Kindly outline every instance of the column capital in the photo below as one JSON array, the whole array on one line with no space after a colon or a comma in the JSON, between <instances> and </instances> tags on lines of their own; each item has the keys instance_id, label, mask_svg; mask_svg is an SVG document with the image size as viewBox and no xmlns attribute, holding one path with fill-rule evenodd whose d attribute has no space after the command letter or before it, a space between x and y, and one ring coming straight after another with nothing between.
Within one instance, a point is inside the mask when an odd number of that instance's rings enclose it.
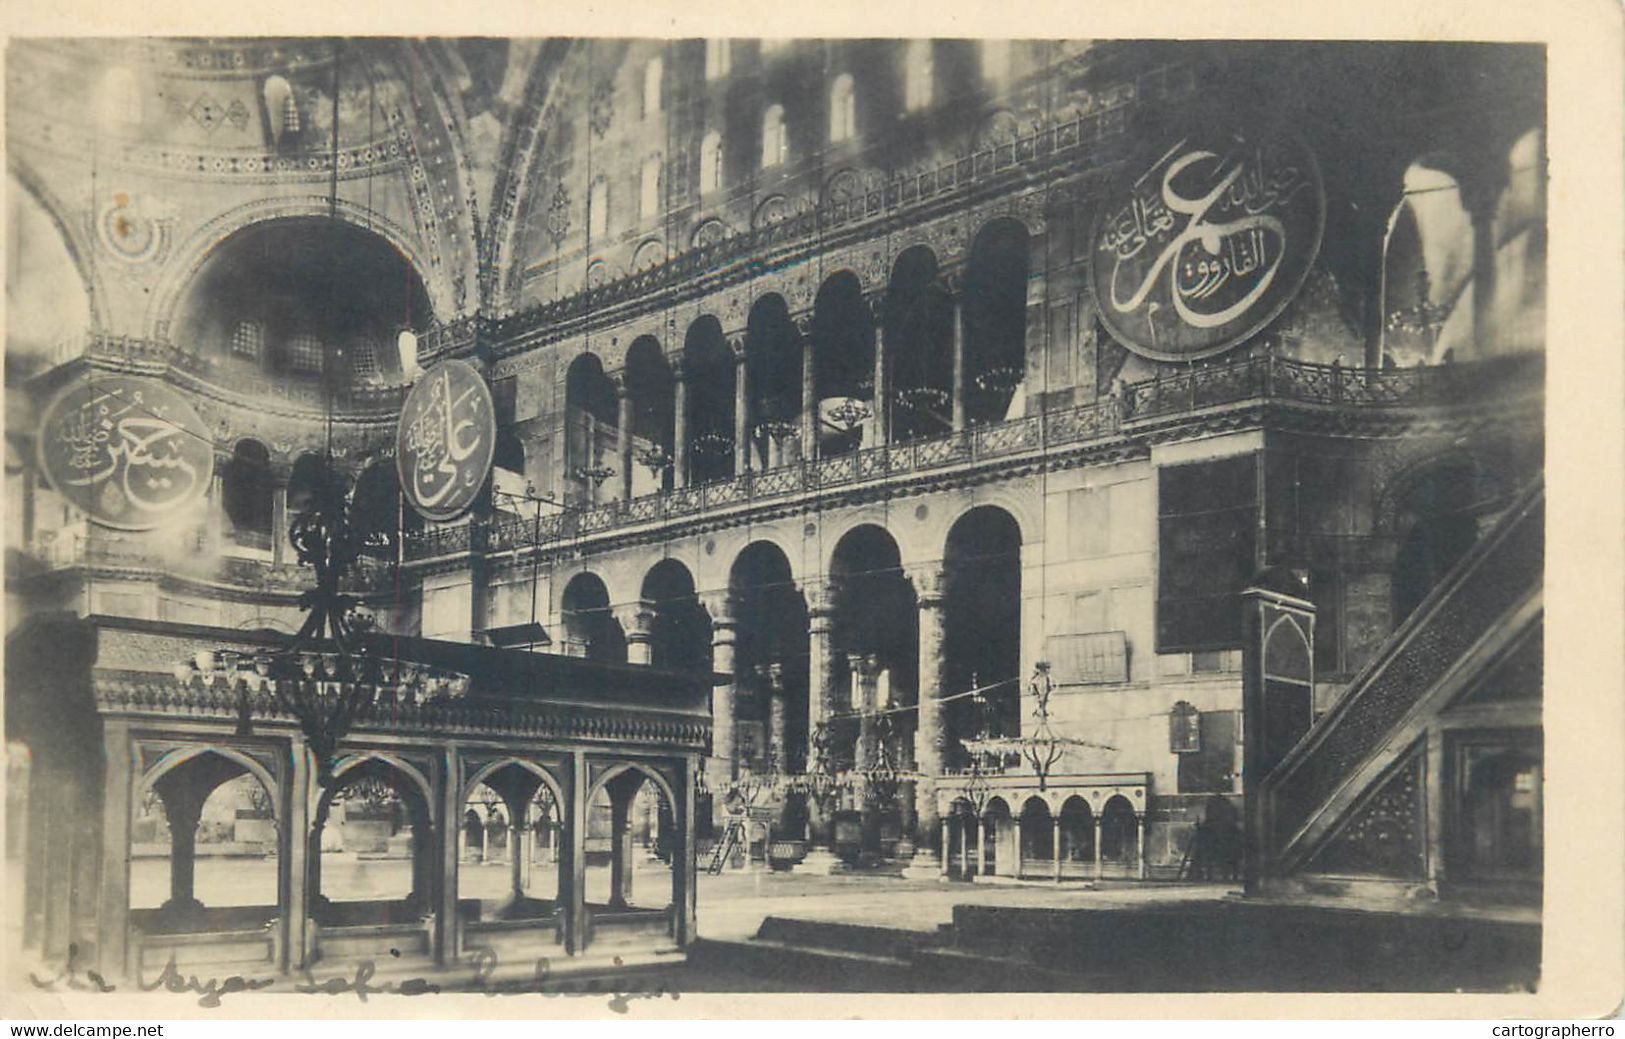
<instances>
[{"instance_id":1,"label":"column capital","mask_svg":"<svg viewBox=\"0 0 1625 1039\"><path fill-rule=\"evenodd\" d=\"M731 628L736 624L735 615L735 600L728 590L716 590L697 592L697 597L710 616L713 627L725 626Z\"/></svg>"},{"instance_id":2,"label":"column capital","mask_svg":"<svg viewBox=\"0 0 1625 1039\"><path fill-rule=\"evenodd\" d=\"M724 338L736 365L744 364L746 357L747 335L743 329L725 334Z\"/></svg>"},{"instance_id":3,"label":"column capital","mask_svg":"<svg viewBox=\"0 0 1625 1039\"><path fill-rule=\"evenodd\" d=\"M827 577L821 580L808 580L803 582L803 592L810 617L828 618L835 612L837 599L841 590L839 579Z\"/></svg>"},{"instance_id":4,"label":"column capital","mask_svg":"<svg viewBox=\"0 0 1625 1039\"><path fill-rule=\"evenodd\" d=\"M639 600L633 603L616 606L613 611L616 620L620 622L629 640L637 636L647 638L657 610L656 605L648 600Z\"/></svg>"},{"instance_id":5,"label":"column capital","mask_svg":"<svg viewBox=\"0 0 1625 1039\"><path fill-rule=\"evenodd\" d=\"M613 387L618 400L625 400L629 393L629 388L624 367L607 372L606 375Z\"/></svg>"},{"instance_id":6,"label":"column capital","mask_svg":"<svg viewBox=\"0 0 1625 1039\"><path fill-rule=\"evenodd\" d=\"M812 309L791 314L790 319L800 336L804 339L810 338L814 317Z\"/></svg>"},{"instance_id":7,"label":"column capital","mask_svg":"<svg viewBox=\"0 0 1625 1039\"><path fill-rule=\"evenodd\" d=\"M877 327L882 323L885 315L886 291L881 288L863 293L863 300L872 320Z\"/></svg>"},{"instance_id":8,"label":"column capital","mask_svg":"<svg viewBox=\"0 0 1625 1039\"><path fill-rule=\"evenodd\" d=\"M667 357L668 366L674 380L678 382L685 381L689 373L689 364L686 358L680 354Z\"/></svg>"},{"instance_id":9,"label":"column capital","mask_svg":"<svg viewBox=\"0 0 1625 1039\"><path fill-rule=\"evenodd\" d=\"M947 580L946 572L940 563L910 565L905 571L914 587L919 607L923 609L940 607L943 602Z\"/></svg>"},{"instance_id":10,"label":"column capital","mask_svg":"<svg viewBox=\"0 0 1625 1039\"><path fill-rule=\"evenodd\" d=\"M938 279L944 291L958 304L965 288L967 275L966 266L960 262L939 271Z\"/></svg>"}]
</instances>

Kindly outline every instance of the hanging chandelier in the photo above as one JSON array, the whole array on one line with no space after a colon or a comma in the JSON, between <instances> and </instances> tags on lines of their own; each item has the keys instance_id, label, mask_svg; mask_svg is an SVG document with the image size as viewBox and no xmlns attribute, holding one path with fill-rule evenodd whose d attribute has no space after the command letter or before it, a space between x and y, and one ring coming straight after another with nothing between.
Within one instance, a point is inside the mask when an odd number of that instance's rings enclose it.
<instances>
[{"instance_id":1,"label":"hanging chandelier","mask_svg":"<svg viewBox=\"0 0 1625 1039\"><path fill-rule=\"evenodd\" d=\"M711 456L724 456L730 454L734 448L734 441L732 435L714 430L708 430L697 435L693 442L694 449L699 453Z\"/></svg>"},{"instance_id":2,"label":"hanging chandelier","mask_svg":"<svg viewBox=\"0 0 1625 1039\"><path fill-rule=\"evenodd\" d=\"M843 399L824 413L825 420L843 434L850 433L873 416L873 408L868 404L856 398L847 397Z\"/></svg>"},{"instance_id":3,"label":"hanging chandelier","mask_svg":"<svg viewBox=\"0 0 1625 1039\"><path fill-rule=\"evenodd\" d=\"M1086 748L1115 751L1113 746L1062 735L1055 732L1050 722L1049 701L1054 689L1049 662L1041 661L1035 665L1034 674L1029 682L1029 691L1035 702L1034 716L1035 723L1031 732L1017 736L985 736L962 741L965 750L975 756L986 754L1000 755L1017 754L1030 766L1037 777L1040 791L1046 790L1048 777L1070 748ZM973 767L979 767L979 763L973 758Z\"/></svg>"},{"instance_id":4,"label":"hanging chandelier","mask_svg":"<svg viewBox=\"0 0 1625 1039\"><path fill-rule=\"evenodd\" d=\"M674 460L671 454L664 446L657 443L651 443L638 449L635 455L637 462L649 470L652 476L657 477L674 466Z\"/></svg>"},{"instance_id":5,"label":"hanging chandelier","mask_svg":"<svg viewBox=\"0 0 1625 1039\"><path fill-rule=\"evenodd\" d=\"M979 391L1002 394L1012 393L1021 382L1023 377L1022 369L1014 365L1003 365L989 368L977 374L973 380Z\"/></svg>"},{"instance_id":6,"label":"hanging chandelier","mask_svg":"<svg viewBox=\"0 0 1625 1039\"><path fill-rule=\"evenodd\" d=\"M586 482L591 482L594 486L598 486L616 474L616 470L612 467L601 464L589 466L585 465L578 465L572 471L576 479Z\"/></svg>"}]
</instances>

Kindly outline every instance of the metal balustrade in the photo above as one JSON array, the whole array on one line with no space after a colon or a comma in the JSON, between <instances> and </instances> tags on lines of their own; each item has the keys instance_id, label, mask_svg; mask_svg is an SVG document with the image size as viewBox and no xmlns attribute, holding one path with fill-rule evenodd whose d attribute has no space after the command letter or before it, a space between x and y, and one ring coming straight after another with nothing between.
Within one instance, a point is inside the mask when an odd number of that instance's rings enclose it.
<instances>
[{"instance_id":1,"label":"metal balustrade","mask_svg":"<svg viewBox=\"0 0 1625 1039\"><path fill-rule=\"evenodd\" d=\"M1130 384L1098 401L932 438L875 447L722 479L702 485L657 493L546 518L541 543L643 524L666 522L711 511L867 482L890 480L939 469L1132 435L1144 424L1191 414L1208 408L1263 403L1364 408L1436 407L1524 390L1538 391L1544 383L1544 355L1522 354L1439 368L1369 370L1317 364L1265 355L1204 366L1176 376ZM471 551L469 526L430 530L407 539L407 559L422 560ZM516 533L502 547L524 547L536 540L529 521L510 521ZM1348 551L1379 554L1386 548L1366 540Z\"/></svg>"}]
</instances>

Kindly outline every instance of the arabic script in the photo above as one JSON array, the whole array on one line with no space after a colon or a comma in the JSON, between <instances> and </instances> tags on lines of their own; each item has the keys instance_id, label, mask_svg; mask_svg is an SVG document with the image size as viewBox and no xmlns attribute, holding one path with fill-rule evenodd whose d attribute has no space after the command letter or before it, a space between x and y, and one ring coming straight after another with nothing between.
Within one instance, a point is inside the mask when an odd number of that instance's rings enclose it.
<instances>
[{"instance_id":1,"label":"arabic script","mask_svg":"<svg viewBox=\"0 0 1625 1039\"><path fill-rule=\"evenodd\" d=\"M409 397L401 420L398 449L402 484L412 504L430 518L448 518L470 505L488 473L493 449L494 419L488 390L478 373L459 362L449 362L428 373Z\"/></svg>"},{"instance_id":2,"label":"arabic script","mask_svg":"<svg viewBox=\"0 0 1625 1039\"><path fill-rule=\"evenodd\" d=\"M1266 318L1271 302L1284 304L1319 243L1321 208L1318 176L1308 156L1296 157L1284 149L1267 149L1235 137L1212 149L1186 138L1175 144L1130 185L1127 200L1104 215L1096 243L1096 286L1104 314L1117 330L1154 352L1187 353L1224 345L1223 338L1239 324Z\"/></svg>"},{"instance_id":3,"label":"arabic script","mask_svg":"<svg viewBox=\"0 0 1625 1039\"><path fill-rule=\"evenodd\" d=\"M203 491L212 473L212 448L195 413L177 393L156 383L124 377L100 377L73 386L48 407L40 437L41 464L57 490L102 523L133 529L155 526L164 515L191 501Z\"/></svg>"}]
</instances>

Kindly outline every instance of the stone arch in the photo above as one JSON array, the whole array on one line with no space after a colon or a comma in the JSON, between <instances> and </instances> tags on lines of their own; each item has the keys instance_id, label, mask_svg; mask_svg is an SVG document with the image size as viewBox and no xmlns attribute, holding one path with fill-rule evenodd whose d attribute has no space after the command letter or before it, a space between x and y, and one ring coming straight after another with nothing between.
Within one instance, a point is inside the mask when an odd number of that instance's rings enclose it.
<instances>
[{"instance_id":1,"label":"stone arch","mask_svg":"<svg viewBox=\"0 0 1625 1039\"><path fill-rule=\"evenodd\" d=\"M107 322L104 306L106 291L94 259L94 246L83 235L74 221L63 216L68 210L57 196L13 148L7 155L8 171L19 188L27 194L54 226L65 251L79 275L84 291L92 331L104 328Z\"/></svg>"},{"instance_id":2,"label":"stone arch","mask_svg":"<svg viewBox=\"0 0 1625 1039\"><path fill-rule=\"evenodd\" d=\"M957 758L955 739L971 735L984 725L1005 736L1019 733L1021 712L1022 606L1022 536L1019 523L1009 512L997 506L979 505L963 511L950 527L943 542L944 693L955 694L974 689L988 689L981 697L952 699L946 706L949 749Z\"/></svg>"},{"instance_id":3,"label":"stone arch","mask_svg":"<svg viewBox=\"0 0 1625 1039\"><path fill-rule=\"evenodd\" d=\"M563 788L557 778L545 767L535 762L515 756L507 756L487 763L475 771L462 786L456 803L460 806L464 804L478 786L495 773L510 766L516 766L535 775L550 792L559 805L565 804Z\"/></svg>"},{"instance_id":4,"label":"stone arch","mask_svg":"<svg viewBox=\"0 0 1625 1039\"><path fill-rule=\"evenodd\" d=\"M940 279L940 265L934 250L924 243L901 249L893 262L887 286L883 326L888 396L877 404L888 409L892 440L904 441L943 434L951 431L953 306Z\"/></svg>"},{"instance_id":5,"label":"stone arch","mask_svg":"<svg viewBox=\"0 0 1625 1039\"><path fill-rule=\"evenodd\" d=\"M689 567L675 558L665 558L652 565L645 574L640 587L639 598L652 612L649 634L651 661L652 665L710 673L711 639L710 620L698 598L696 581Z\"/></svg>"},{"instance_id":6,"label":"stone arch","mask_svg":"<svg viewBox=\"0 0 1625 1039\"><path fill-rule=\"evenodd\" d=\"M166 753L143 773L138 784L138 791L149 789L166 774L187 763L208 754L213 754L237 765L257 780L271 797L273 815L278 819L282 817L280 801L277 796L279 786L274 776L266 767L245 753L220 744L209 744L177 748ZM139 805L140 797L132 799L132 805Z\"/></svg>"},{"instance_id":7,"label":"stone arch","mask_svg":"<svg viewBox=\"0 0 1625 1039\"><path fill-rule=\"evenodd\" d=\"M433 319L456 313L448 280L443 273L433 271L414 241L414 236L385 216L369 208L340 198L333 209L325 196L296 196L261 199L233 208L211 220L178 245L172 259L166 263L147 310L145 326L148 335L161 339L169 330L176 307L215 248L240 231L257 224L285 218L306 217L327 218L334 214L346 224L377 234L396 249L422 281L428 296Z\"/></svg>"},{"instance_id":8,"label":"stone arch","mask_svg":"<svg viewBox=\"0 0 1625 1039\"><path fill-rule=\"evenodd\" d=\"M999 214L982 225L973 238L960 294L963 322L966 417L971 424L985 424L1003 421L1025 411L1027 294L1032 242L1025 224L1011 216Z\"/></svg>"},{"instance_id":9,"label":"stone arch","mask_svg":"<svg viewBox=\"0 0 1625 1039\"><path fill-rule=\"evenodd\" d=\"M611 781L620 776L632 772L641 773L646 779L650 780L674 808L679 804L671 781L656 768L644 762L632 761L622 761L611 765L595 778L586 792L584 800L590 804L594 796Z\"/></svg>"},{"instance_id":10,"label":"stone arch","mask_svg":"<svg viewBox=\"0 0 1625 1039\"><path fill-rule=\"evenodd\" d=\"M334 764L332 771L333 783L319 794L319 799L323 804L331 801L333 792L342 786L340 781L345 774L377 761L380 766L394 771L406 777L432 813L436 803L433 792L433 786L428 777L416 767L394 753L376 750L367 750L346 755Z\"/></svg>"},{"instance_id":11,"label":"stone arch","mask_svg":"<svg viewBox=\"0 0 1625 1039\"><path fill-rule=\"evenodd\" d=\"M1142 813L1136 810L1128 798L1121 794L1114 794L1105 801L1099 816L1100 842L1100 854L1103 861L1123 865L1135 865L1139 863L1140 829L1144 824Z\"/></svg>"},{"instance_id":12,"label":"stone arch","mask_svg":"<svg viewBox=\"0 0 1625 1039\"><path fill-rule=\"evenodd\" d=\"M558 609L563 638L570 647L580 647L574 654L597 660L623 663L627 660L625 636L613 613L613 602L607 584L596 572L583 570L575 574L564 584L560 594Z\"/></svg>"}]
</instances>

